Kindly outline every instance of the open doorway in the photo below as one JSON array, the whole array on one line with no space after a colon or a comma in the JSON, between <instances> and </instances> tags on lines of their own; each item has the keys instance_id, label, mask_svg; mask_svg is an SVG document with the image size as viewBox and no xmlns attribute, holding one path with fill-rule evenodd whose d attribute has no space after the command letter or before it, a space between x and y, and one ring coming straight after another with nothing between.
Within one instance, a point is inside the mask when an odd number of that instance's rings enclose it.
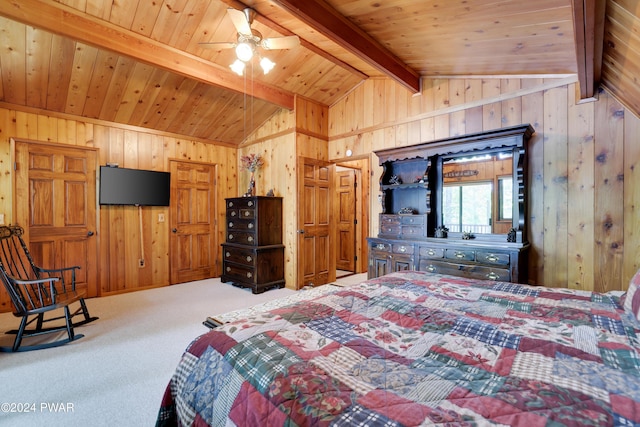
<instances>
[{"instance_id":1,"label":"open doorway","mask_svg":"<svg viewBox=\"0 0 640 427\"><path fill-rule=\"evenodd\" d=\"M334 176L334 192L333 215L335 221L336 267L336 278L349 276L367 271L366 261L367 257L367 249L366 240L369 228L369 211L370 165L368 156L355 159L351 158L337 161Z\"/></svg>"}]
</instances>

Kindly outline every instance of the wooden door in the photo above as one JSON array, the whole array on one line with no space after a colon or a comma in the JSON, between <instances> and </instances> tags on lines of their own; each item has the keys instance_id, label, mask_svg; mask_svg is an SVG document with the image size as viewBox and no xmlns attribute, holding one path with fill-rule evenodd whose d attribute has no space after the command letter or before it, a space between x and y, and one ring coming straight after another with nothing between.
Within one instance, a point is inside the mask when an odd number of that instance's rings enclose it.
<instances>
[{"instance_id":1,"label":"wooden door","mask_svg":"<svg viewBox=\"0 0 640 427\"><path fill-rule=\"evenodd\" d=\"M342 270L355 272L356 253L355 249L356 245L356 171L348 169L336 172L335 208L336 228L336 268Z\"/></svg>"},{"instance_id":2,"label":"wooden door","mask_svg":"<svg viewBox=\"0 0 640 427\"><path fill-rule=\"evenodd\" d=\"M214 277L218 271L216 254L218 245L216 236L215 171L215 165L176 161L170 161L171 183L170 232L170 270L171 284L175 284Z\"/></svg>"},{"instance_id":3,"label":"wooden door","mask_svg":"<svg viewBox=\"0 0 640 427\"><path fill-rule=\"evenodd\" d=\"M16 141L15 206L15 222L24 228L27 244L36 264L45 268L59 268L80 265L80 270L76 272L76 288L86 290L88 297L98 296L98 265L96 227L97 222L96 207L96 180L97 156L95 150L54 144L45 144Z\"/></svg>"},{"instance_id":4,"label":"wooden door","mask_svg":"<svg viewBox=\"0 0 640 427\"><path fill-rule=\"evenodd\" d=\"M298 256L297 287L299 289L307 285L315 286L325 284L335 280L335 250L334 239L331 226L336 223L332 217L331 204L333 192L332 176L335 166L331 163L314 159L299 157L298 162Z\"/></svg>"}]
</instances>

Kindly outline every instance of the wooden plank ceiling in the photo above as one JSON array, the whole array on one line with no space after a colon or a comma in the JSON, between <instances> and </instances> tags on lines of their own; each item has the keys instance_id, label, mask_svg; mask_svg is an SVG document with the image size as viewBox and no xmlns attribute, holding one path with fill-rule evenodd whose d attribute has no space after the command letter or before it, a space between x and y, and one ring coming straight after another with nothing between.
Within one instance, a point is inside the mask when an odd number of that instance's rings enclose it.
<instances>
[{"instance_id":1,"label":"wooden plank ceiling","mask_svg":"<svg viewBox=\"0 0 640 427\"><path fill-rule=\"evenodd\" d=\"M0 106L18 106L149 128L208 141L236 145L280 108L292 109L296 94L329 106L366 79L389 75L413 93L419 91L421 77L547 77L579 75L582 97L589 97L599 79L636 112L640 111L638 35L640 6L636 0L399 0L379 3L368 0L247 0L242 3L235 0L1 0L0 5ZM277 64L271 72L264 76L254 60L242 78L228 68L235 58L234 49L206 48L201 42L236 42L237 32L225 10L230 7L241 9L248 6L258 12L251 27L267 38L298 34L302 43L292 49L260 51Z\"/></svg>"}]
</instances>

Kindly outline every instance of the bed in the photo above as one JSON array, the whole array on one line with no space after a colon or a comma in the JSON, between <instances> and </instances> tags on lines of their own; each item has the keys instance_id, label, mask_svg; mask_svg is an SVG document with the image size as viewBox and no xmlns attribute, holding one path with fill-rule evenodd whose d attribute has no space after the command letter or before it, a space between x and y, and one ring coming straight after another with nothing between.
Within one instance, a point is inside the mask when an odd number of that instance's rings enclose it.
<instances>
[{"instance_id":1,"label":"bed","mask_svg":"<svg viewBox=\"0 0 640 427\"><path fill-rule=\"evenodd\" d=\"M640 424L640 326L637 315L640 309L639 274L634 277L627 292L598 293L574 290L546 288L417 272L398 272L226 323L195 339L188 347L166 389L156 425L241 426L414 426L426 425L631 426Z\"/></svg>"}]
</instances>

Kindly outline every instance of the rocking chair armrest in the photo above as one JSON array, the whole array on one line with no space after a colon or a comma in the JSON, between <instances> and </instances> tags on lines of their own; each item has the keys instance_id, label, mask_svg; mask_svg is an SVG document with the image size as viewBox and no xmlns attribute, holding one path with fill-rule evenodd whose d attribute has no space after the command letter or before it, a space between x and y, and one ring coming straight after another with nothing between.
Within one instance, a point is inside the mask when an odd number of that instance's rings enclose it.
<instances>
[{"instance_id":1,"label":"rocking chair armrest","mask_svg":"<svg viewBox=\"0 0 640 427\"><path fill-rule=\"evenodd\" d=\"M33 286L34 285L38 286L38 293L43 292L47 292L55 305L57 292L54 284L60 279L57 277L51 277L39 279L23 280L11 277L11 279L16 285L25 287L29 285ZM48 282L48 289L46 289L46 285Z\"/></svg>"},{"instance_id":2,"label":"rocking chair armrest","mask_svg":"<svg viewBox=\"0 0 640 427\"><path fill-rule=\"evenodd\" d=\"M61 273L65 271L69 271L79 269L82 267L78 266L73 266L60 268L48 269L43 268L39 267L36 266L36 268L39 272L50 273Z\"/></svg>"},{"instance_id":3,"label":"rocking chair armrest","mask_svg":"<svg viewBox=\"0 0 640 427\"><path fill-rule=\"evenodd\" d=\"M49 283L49 289L55 291L55 286L54 282L61 280L57 277L51 277L39 279L25 280L15 278L11 277L12 280L18 285L37 285Z\"/></svg>"}]
</instances>

